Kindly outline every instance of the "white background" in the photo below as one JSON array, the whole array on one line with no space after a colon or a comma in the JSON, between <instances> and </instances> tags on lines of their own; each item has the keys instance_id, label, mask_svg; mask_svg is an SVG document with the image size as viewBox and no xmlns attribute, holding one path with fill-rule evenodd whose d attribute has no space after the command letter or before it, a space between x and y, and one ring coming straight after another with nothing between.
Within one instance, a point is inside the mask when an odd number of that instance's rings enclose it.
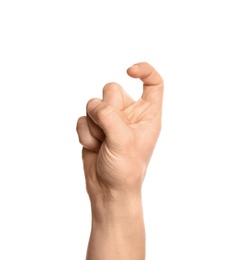
<instances>
[{"instance_id":1,"label":"white background","mask_svg":"<svg viewBox=\"0 0 236 260\"><path fill-rule=\"evenodd\" d=\"M236 33L236 21L234 0L176 1L172 0L118 1L81 1L63 0L19 1L1 0L0 5L0 230L0 260L84 259L90 230L90 207L85 188L81 157L81 149L75 130L77 118L85 113L85 105L90 98L101 97L102 88L107 82L114 81L119 83L135 98L139 98L141 91L140 81L127 77L126 69L134 63L144 61L151 63L165 79L165 88L162 132L152 159L143 188L143 198L147 237L147 260L183 260L236 259L236 115Z\"/></svg>"}]
</instances>

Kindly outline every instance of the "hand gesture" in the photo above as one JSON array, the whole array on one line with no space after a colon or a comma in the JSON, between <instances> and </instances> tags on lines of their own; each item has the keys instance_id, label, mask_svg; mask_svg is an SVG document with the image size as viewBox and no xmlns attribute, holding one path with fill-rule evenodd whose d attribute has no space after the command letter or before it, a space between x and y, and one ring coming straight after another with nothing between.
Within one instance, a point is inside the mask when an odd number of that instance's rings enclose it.
<instances>
[{"instance_id":1,"label":"hand gesture","mask_svg":"<svg viewBox=\"0 0 236 260\"><path fill-rule=\"evenodd\" d=\"M148 63L143 62L134 65L127 70L128 75L134 78L139 78L143 83L143 92L141 98L137 101L133 100L118 83L108 83L103 89L103 99L94 98L89 101L86 108L87 115L79 118L77 125L77 130L80 142L83 146L82 154L85 174L87 191L90 197L91 202L101 199L121 199L133 194L140 194L147 167L153 151L161 129L162 98L163 96L163 80L156 70Z\"/></svg>"}]
</instances>

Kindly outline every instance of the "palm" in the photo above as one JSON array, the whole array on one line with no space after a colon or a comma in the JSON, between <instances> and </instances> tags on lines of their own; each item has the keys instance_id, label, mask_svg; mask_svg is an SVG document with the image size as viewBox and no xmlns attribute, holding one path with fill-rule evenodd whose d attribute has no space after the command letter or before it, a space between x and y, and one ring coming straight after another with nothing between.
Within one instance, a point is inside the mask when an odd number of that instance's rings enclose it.
<instances>
[{"instance_id":1,"label":"palm","mask_svg":"<svg viewBox=\"0 0 236 260\"><path fill-rule=\"evenodd\" d=\"M137 124L143 121L149 120L153 120L158 117L157 116L156 109L157 111L157 106L155 103L151 102L143 101L145 100L141 99L140 100L132 104L126 108L123 111L125 115L128 119L131 125L132 124Z\"/></svg>"}]
</instances>

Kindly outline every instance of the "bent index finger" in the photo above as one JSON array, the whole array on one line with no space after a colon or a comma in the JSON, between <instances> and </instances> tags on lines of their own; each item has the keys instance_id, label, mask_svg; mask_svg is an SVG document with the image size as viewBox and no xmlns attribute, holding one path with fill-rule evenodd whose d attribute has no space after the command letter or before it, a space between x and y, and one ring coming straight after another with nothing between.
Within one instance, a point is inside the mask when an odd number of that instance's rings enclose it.
<instances>
[{"instance_id":1,"label":"bent index finger","mask_svg":"<svg viewBox=\"0 0 236 260\"><path fill-rule=\"evenodd\" d=\"M161 101L162 99L163 91L163 87L164 85L163 80L159 73L149 64L145 62L141 62L134 65L127 70L128 75L134 78L139 78L143 83L143 90L142 99L147 100L152 100Z\"/></svg>"}]
</instances>

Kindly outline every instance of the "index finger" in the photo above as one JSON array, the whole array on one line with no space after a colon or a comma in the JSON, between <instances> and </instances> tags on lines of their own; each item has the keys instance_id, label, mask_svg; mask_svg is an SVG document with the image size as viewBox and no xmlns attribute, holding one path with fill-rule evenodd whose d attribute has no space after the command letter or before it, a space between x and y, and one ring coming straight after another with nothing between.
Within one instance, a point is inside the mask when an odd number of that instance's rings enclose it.
<instances>
[{"instance_id":1,"label":"index finger","mask_svg":"<svg viewBox=\"0 0 236 260\"><path fill-rule=\"evenodd\" d=\"M162 99L164 82L163 81L162 77L160 75L150 64L145 62L141 62L134 65L127 70L128 75L134 78L139 78L143 83L143 90L142 99L147 100L158 100Z\"/></svg>"}]
</instances>

